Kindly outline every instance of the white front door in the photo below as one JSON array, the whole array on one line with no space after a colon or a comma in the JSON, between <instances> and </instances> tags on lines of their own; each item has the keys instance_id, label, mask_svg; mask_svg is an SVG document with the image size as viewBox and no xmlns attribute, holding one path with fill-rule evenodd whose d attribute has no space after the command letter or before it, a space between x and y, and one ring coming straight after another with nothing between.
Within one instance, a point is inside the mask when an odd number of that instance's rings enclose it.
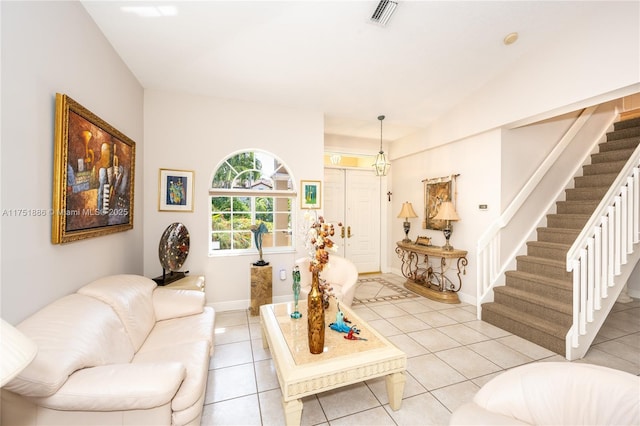
<instances>
[{"instance_id":1,"label":"white front door","mask_svg":"<svg viewBox=\"0 0 640 426\"><path fill-rule=\"evenodd\" d=\"M352 261L356 266L359 273L374 272L380 272L381 228L381 213L380 178L375 175L372 170L351 170L326 168L324 183L324 214L326 222L335 223L342 223L343 227L337 227L334 241L338 246L339 254Z\"/></svg>"}]
</instances>

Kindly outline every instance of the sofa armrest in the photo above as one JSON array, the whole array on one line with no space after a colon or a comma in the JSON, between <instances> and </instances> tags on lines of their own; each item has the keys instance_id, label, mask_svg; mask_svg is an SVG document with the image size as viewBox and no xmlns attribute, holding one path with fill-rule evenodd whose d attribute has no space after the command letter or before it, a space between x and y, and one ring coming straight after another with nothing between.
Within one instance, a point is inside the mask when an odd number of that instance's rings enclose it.
<instances>
[{"instance_id":1,"label":"sofa armrest","mask_svg":"<svg viewBox=\"0 0 640 426\"><path fill-rule=\"evenodd\" d=\"M205 295L203 292L190 290L166 288L164 287L157 287L153 292L153 304L157 321L197 314L202 313L205 302Z\"/></svg>"},{"instance_id":2,"label":"sofa armrest","mask_svg":"<svg viewBox=\"0 0 640 426\"><path fill-rule=\"evenodd\" d=\"M52 396L33 399L37 404L51 409L62 410L87 411L110 411L144 409L161 406L171 402L178 390L186 375L186 368L179 362L115 364L82 369L74 372L60 389Z\"/></svg>"}]
</instances>

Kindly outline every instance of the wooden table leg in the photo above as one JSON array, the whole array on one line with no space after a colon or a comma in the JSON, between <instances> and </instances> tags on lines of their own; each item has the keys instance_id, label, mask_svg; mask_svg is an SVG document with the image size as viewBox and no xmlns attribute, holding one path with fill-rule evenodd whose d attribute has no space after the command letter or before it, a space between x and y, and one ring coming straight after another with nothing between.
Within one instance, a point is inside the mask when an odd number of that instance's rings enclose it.
<instances>
[{"instance_id":1,"label":"wooden table leg","mask_svg":"<svg viewBox=\"0 0 640 426\"><path fill-rule=\"evenodd\" d=\"M400 410L406 379L405 372L399 372L388 375L385 379L386 386L389 402L390 407L395 411Z\"/></svg>"},{"instance_id":2,"label":"wooden table leg","mask_svg":"<svg viewBox=\"0 0 640 426\"><path fill-rule=\"evenodd\" d=\"M282 402L285 416L285 426L299 426L301 422L301 418L303 406L303 404L300 399L287 402L284 401Z\"/></svg>"}]
</instances>

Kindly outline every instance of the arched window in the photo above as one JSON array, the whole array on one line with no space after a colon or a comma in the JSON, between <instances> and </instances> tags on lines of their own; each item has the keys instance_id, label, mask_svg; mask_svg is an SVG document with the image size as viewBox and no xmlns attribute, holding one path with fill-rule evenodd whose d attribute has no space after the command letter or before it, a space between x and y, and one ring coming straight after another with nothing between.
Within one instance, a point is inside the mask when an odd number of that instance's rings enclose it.
<instances>
[{"instance_id":1,"label":"arched window","mask_svg":"<svg viewBox=\"0 0 640 426\"><path fill-rule=\"evenodd\" d=\"M269 231L263 234L262 245L264 253L293 249L292 232L294 228L292 210L295 203L296 193L293 187L291 175L286 166L272 154L258 150L236 152L224 160L216 170L209 189L210 201L210 230L209 255L236 253L254 253L256 249L251 226L263 222Z\"/></svg>"}]
</instances>

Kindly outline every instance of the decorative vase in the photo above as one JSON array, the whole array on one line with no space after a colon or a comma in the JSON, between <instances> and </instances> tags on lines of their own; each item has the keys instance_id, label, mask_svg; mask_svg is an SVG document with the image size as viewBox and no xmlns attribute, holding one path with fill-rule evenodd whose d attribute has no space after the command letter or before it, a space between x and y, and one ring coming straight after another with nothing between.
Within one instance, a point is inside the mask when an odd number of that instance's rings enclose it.
<instances>
[{"instance_id":1,"label":"decorative vase","mask_svg":"<svg viewBox=\"0 0 640 426\"><path fill-rule=\"evenodd\" d=\"M293 284L292 288L294 295L294 312L290 313L290 317L294 319L298 319L302 317L302 314L298 310L298 306L300 291L300 272L298 266L295 266L293 273Z\"/></svg>"},{"instance_id":2,"label":"decorative vase","mask_svg":"<svg viewBox=\"0 0 640 426\"><path fill-rule=\"evenodd\" d=\"M312 282L311 289L308 295L308 313L307 317L308 325L308 335L309 349L312 354L319 354L323 352L324 346L325 323L324 318L324 309L323 296L319 286L319 271L312 271Z\"/></svg>"}]
</instances>

